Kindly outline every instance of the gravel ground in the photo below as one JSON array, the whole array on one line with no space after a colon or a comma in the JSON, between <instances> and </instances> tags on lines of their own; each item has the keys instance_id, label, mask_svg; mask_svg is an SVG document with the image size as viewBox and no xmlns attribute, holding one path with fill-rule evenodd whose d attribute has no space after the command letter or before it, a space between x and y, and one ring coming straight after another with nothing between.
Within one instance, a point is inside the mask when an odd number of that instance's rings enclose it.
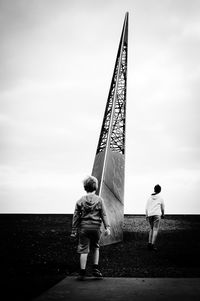
<instances>
[{"instance_id":1,"label":"gravel ground","mask_svg":"<svg viewBox=\"0 0 200 301\"><path fill-rule=\"evenodd\" d=\"M1 214L0 223L0 233L1 239L0 254L1 258L3 279L2 283L7 295L13 295L23 300L29 300L55 284L65 277L77 274L79 267L79 258L76 252L77 241L70 239L71 221L72 216L64 214ZM200 215L172 215L168 216L162 221L158 239L158 252L149 252L146 247L148 232L148 225L143 215L125 215L124 224L124 238L123 242L108 246L101 247L100 260L100 267L102 272L105 277L200 277L200 261L199 257L200 251ZM89 255L88 264L88 276L91 272L91 258Z\"/></svg>"}]
</instances>

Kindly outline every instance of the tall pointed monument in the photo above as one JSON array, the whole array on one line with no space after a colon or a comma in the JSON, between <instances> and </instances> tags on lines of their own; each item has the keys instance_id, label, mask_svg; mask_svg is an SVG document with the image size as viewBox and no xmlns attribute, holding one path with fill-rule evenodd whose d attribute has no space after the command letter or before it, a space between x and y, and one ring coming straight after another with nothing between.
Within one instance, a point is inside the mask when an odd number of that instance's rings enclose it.
<instances>
[{"instance_id":1,"label":"tall pointed monument","mask_svg":"<svg viewBox=\"0 0 200 301\"><path fill-rule=\"evenodd\" d=\"M125 166L125 142L126 108L127 74L128 39L128 11L125 16L120 42L111 83L106 106L102 125L94 163L92 173L99 181L99 187L97 192L104 200L107 211L109 221L111 228L111 234L109 237L102 234L101 245L106 245L121 241L123 238L124 204L124 188Z\"/></svg>"}]
</instances>

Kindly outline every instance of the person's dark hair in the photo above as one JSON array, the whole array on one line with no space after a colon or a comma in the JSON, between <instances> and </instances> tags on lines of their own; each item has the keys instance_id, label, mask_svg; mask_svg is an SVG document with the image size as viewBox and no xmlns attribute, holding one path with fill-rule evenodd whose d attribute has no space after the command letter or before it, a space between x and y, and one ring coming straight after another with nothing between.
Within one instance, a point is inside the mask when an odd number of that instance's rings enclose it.
<instances>
[{"instance_id":1,"label":"person's dark hair","mask_svg":"<svg viewBox=\"0 0 200 301\"><path fill-rule=\"evenodd\" d=\"M84 178L83 185L86 192L92 192L97 190L98 186L98 181L96 177L92 176L88 176L85 180Z\"/></svg>"},{"instance_id":2,"label":"person's dark hair","mask_svg":"<svg viewBox=\"0 0 200 301\"><path fill-rule=\"evenodd\" d=\"M161 187L158 183L156 186L155 184L154 190L155 194L157 194L161 192Z\"/></svg>"}]
</instances>

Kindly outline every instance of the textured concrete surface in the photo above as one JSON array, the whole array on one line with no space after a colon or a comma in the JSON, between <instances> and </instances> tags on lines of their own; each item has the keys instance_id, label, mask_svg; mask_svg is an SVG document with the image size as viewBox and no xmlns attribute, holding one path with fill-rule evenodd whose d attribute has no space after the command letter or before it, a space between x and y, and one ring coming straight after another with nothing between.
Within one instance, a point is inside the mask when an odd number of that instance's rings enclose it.
<instances>
[{"instance_id":1,"label":"textured concrete surface","mask_svg":"<svg viewBox=\"0 0 200 301\"><path fill-rule=\"evenodd\" d=\"M97 280L88 277L83 281L78 281L73 277L67 277L59 283L34 300L37 301L59 301L63 300L68 301L76 300L87 301L93 300L98 301L102 300L107 301L113 300L117 301L122 300L126 301L151 300L158 300L165 301L163 300L190 301L200 300L200 278L105 278L102 280Z\"/></svg>"}]
</instances>

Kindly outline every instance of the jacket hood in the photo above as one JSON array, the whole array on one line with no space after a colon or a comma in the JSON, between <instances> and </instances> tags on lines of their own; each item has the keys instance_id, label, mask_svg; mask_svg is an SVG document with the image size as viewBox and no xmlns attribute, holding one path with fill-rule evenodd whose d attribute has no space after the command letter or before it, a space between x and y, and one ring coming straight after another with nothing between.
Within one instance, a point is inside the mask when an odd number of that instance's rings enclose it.
<instances>
[{"instance_id":1,"label":"jacket hood","mask_svg":"<svg viewBox=\"0 0 200 301\"><path fill-rule=\"evenodd\" d=\"M151 193L151 198L155 200L159 198L160 197L160 193L157 194L153 193L152 195Z\"/></svg>"},{"instance_id":2,"label":"jacket hood","mask_svg":"<svg viewBox=\"0 0 200 301\"><path fill-rule=\"evenodd\" d=\"M97 205L96 198L94 194L89 194L84 197L85 198L84 207L87 212L93 211L94 207Z\"/></svg>"}]
</instances>

